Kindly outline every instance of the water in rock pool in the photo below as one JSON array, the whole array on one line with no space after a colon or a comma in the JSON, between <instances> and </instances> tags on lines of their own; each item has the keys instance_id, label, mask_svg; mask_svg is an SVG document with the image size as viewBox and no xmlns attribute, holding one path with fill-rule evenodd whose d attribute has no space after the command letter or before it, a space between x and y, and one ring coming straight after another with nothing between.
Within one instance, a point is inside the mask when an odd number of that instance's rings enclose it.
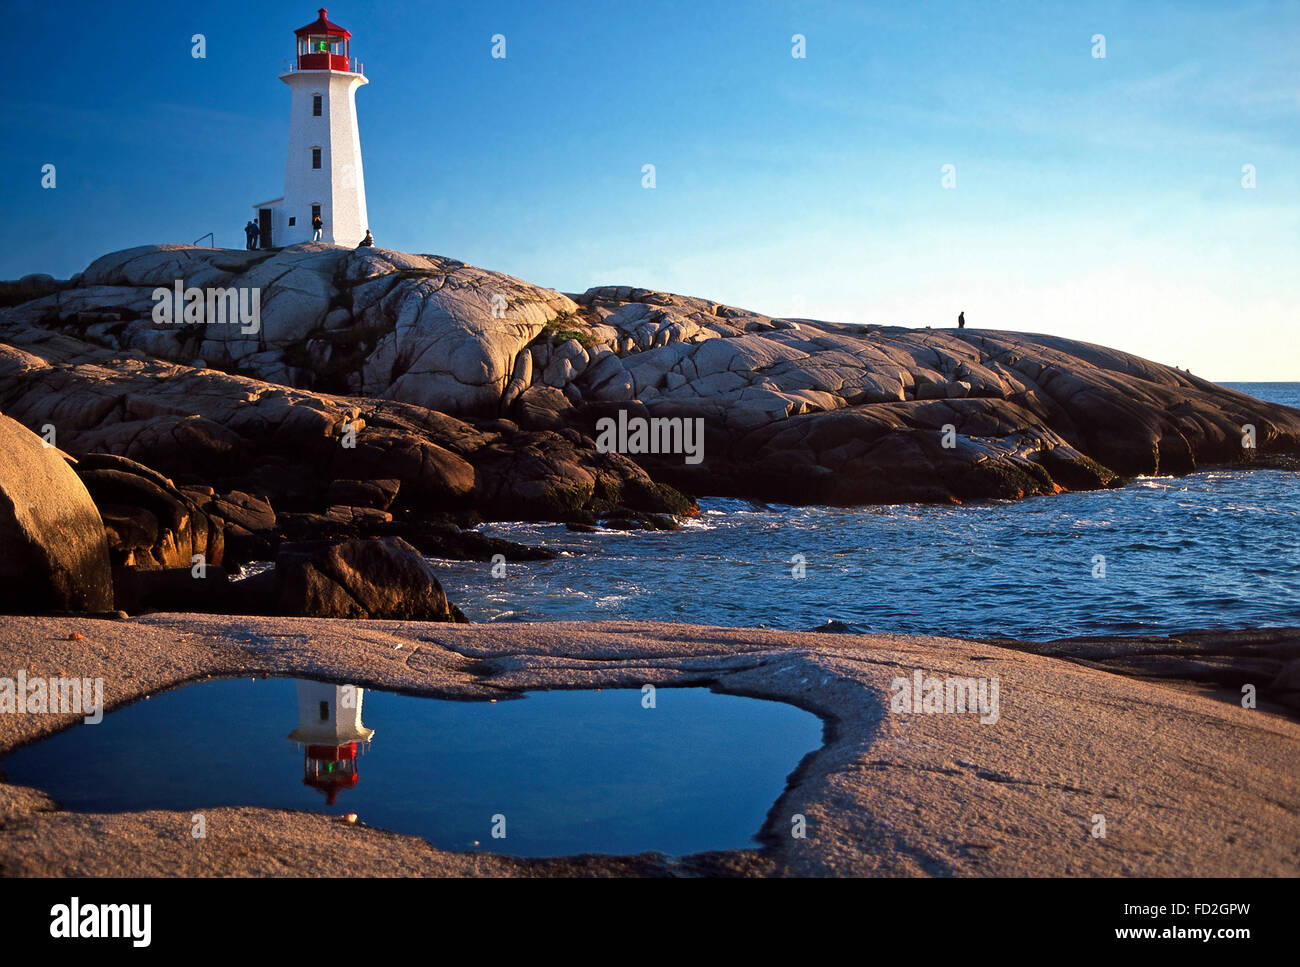
<instances>
[{"instance_id":1,"label":"water in rock pool","mask_svg":"<svg viewBox=\"0 0 1300 967\"><path fill-rule=\"evenodd\" d=\"M749 847L799 761L822 744L822 720L789 704L714 693L704 688L659 688L650 697L640 689L530 692L517 701L450 701L289 679L205 681L166 692L110 713L98 725L81 725L24 748L0 763L7 782L41 788L72 811L107 812L242 805L355 813L368 825L423 837L439 848L530 856L657 851L671 855Z\"/></svg>"},{"instance_id":2,"label":"water in rock pool","mask_svg":"<svg viewBox=\"0 0 1300 967\"><path fill-rule=\"evenodd\" d=\"M488 534L560 550L560 559L544 562L507 562L505 577L493 579L489 563L432 560L444 589L472 621L645 619L805 630L835 619L863 631L1041 639L1090 634L1172 633L1181 629L1300 625L1300 475L1285 470L1231 470L1138 480L1122 489L956 506L908 505L849 508L765 506L727 499L701 499L702 517L677 532L573 533L558 525L504 524L483 527ZM1271 402L1300 407L1300 383L1226 384ZM794 576L802 557L802 579Z\"/></svg>"}]
</instances>

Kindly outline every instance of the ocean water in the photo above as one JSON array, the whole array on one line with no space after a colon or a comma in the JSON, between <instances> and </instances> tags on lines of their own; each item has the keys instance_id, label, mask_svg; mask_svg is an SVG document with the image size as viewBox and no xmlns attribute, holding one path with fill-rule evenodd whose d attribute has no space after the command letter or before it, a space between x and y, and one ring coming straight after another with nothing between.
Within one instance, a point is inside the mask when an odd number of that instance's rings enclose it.
<instances>
[{"instance_id":1,"label":"ocean water","mask_svg":"<svg viewBox=\"0 0 1300 967\"><path fill-rule=\"evenodd\" d=\"M73 812L108 812L236 806L297 809L340 815L354 813L368 825L422 837L440 848L531 856L657 851L672 855L756 846L754 838L802 757L822 745L823 723L815 715L784 703L715 693L703 688L659 688L649 709L640 688L537 692L495 703L422 698L371 689L353 689L350 706L361 713L350 723L340 687L286 678L213 680L176 688L110 713L96 726L82 724L20 749L0 763L7 781L43 789ZM346 855L337 873L347 875Z\"/></svg>"},{"instance_id":2,"label":"ocean water","mask_svg":"<svg viewBox=\"0 0 1300 967\"><path fill-rule=\"evenodd\" d=\"M474 621L645 619L804 630L835 620L865 631L1049 639L1074 635L1166 633L1189 629L1300 625L1300 475L1285 470L1209 470L1181 478L1141 478L1124 489L952 506L910 505L853 508L793 507L704 498L701 517L677 532L577 534L556 525L514 523L484 526L492 535L555 548L562 556L550 562L507 562L504 578L492 578L490 564L431 560L449 596ZM1300 383L1226 384L1266 400L1300 408Z\"/></svg>"}]
</instances>

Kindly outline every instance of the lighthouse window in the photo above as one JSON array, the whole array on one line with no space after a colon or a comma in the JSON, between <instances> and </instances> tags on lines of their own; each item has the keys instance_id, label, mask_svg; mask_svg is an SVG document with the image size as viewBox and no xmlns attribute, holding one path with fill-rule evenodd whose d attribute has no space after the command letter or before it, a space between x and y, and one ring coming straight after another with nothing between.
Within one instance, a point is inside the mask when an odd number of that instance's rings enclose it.
<instances>
[{"instance_id":1,"label":"lighthouse window","mask_svg":"<svg viewBox=\"0 0 1300 967\"><path fill-rule=\"evenodd\" d=\"M322 166L322 150L319 146L312 149L312 165L313 169L320 169Z\"/></svg>"},{"instance_id":2,"label":"lighthouse window","mask_svg":"<svg viewBox=\"0 0 1300 967\"><path fill-rule=\"evenodd\" d=\"M312 217L313 219L321 217L321 206L318 204L312 204Z\"/></svg>"},{"instance_id":3,"label":"lighthouse window","mask_svg":"<svg viewBox=\"0 0 1300 967\"><path fill-rule=\"evenodd\" d=\"M320 721L328 721L329 711L328 701L321 701L319 704L320 708L319 709Z\"/></svg>"},{"instance_id":4,"label":"lighthouse window","mask_svg":"<svg viewBox=\"0 0 1300 967\"><path fill-rule=\"evenodd\" d=\"M313 96L313 116L319 117L322 116L322 95L317 94Z\"/></svg>"}]
</instances>

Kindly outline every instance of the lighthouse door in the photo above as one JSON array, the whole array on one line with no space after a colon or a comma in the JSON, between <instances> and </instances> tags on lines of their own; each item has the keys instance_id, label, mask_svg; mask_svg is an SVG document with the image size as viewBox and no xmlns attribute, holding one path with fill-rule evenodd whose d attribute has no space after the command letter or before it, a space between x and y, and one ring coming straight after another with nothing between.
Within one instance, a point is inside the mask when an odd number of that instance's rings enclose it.
<instances>
[{"instance_id":1,"label":"lighthouse door","mask_svg":"<svg viewBox=\"0 0 1300 967\"><path fill-rule=\"evenodd\" d=\"M267 208L263 208L259 210L260 247L264 249L268 249L272 248L272 210Z\"/></svg>"}]
</instances>

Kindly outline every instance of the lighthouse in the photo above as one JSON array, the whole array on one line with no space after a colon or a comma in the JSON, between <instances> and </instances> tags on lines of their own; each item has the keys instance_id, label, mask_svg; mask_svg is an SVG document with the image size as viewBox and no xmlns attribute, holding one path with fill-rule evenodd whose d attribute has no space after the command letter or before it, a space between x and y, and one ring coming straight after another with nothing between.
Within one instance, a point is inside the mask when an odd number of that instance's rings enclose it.
<instances>
[{"instance_id":1,"label":"lighthouse","mask_svg":"<svg viewBox=\"0 0 1300 967\"><path fill-rule=\"evenodd\" d=\"M368 223L361 152L355 102L356 89L368 83L362 64L350 55L351 32L329 21L326 8L321 8L315 21L295 31L296 49L290 68L279 77L291 90L290 122L284 196L255 206L262 248L278 247L313 240L313 220L318 216L322 223L321 240L354 248L366 234Z\"/></svg>"},{"instance_id":2,"label":"lighthouse","mask_svg":"<svg viewBox=\"0 0 1300 967\"><path fill-rule=\"evenodd\" d=\"M329 805L334 805L340 790L356 786L359 781L357 766L358 750L364 751L374 734L373 730L365 727L360 719L364 689L350 685L337 685L300 679L297 683L299 725L287 737L296 744L304 747L304 784L323 793Z\"/></svg>"}]
</instances>

